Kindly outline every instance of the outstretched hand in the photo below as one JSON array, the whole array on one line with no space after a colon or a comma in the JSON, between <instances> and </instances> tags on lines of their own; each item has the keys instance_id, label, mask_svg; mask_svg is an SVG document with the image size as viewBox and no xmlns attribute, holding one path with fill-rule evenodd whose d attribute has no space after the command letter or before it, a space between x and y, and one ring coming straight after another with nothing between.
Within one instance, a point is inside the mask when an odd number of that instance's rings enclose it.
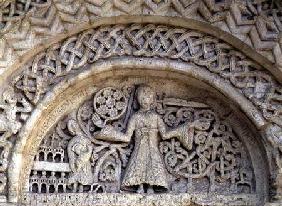
<instances>
[{"instance_id":1,"label":"outstretched hand","mask_svg":"<svg viewBox=\"0 0 282 206\"><path fill-rule=\"evenodd\" d=\"M105 135L109 135L113 133L115 130L113 126L111 125L106 125L106 127L105 125L103 129L102 127L101 133Z\"/></svg>"},{"instance_id":2,"label":"outstretched hand","mask_svg":"<svg viewBox=\"0 0 282 206\"><path fill-rule=\"evenodd\" d=\"M104 125L100 132L99 132L95 135L95 139L110 141L114 141L115 139L115 134L116 132L114 127L110 125Z\"/></svg>"},{"instance_id":3,"label":"outstretched hand","mask_svg":"<svg viewBox=\"0 0 282 206\"><path fill-rule=\"evenodd\" d=\"M92 116L92 120L95 126L102 128L106 127L105 126L105 123L97 113L94 113Z\"/></svg>"}]
</instances>

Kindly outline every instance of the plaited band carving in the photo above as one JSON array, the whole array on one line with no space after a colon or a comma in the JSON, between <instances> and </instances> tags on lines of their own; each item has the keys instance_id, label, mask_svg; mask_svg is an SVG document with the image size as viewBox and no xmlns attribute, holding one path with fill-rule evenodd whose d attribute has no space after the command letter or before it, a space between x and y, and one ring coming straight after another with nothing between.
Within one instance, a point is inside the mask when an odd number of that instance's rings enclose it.
<instances>
[{"instance_id":1,"label":"plaited band carving","mask_svg":"<svg viewBox=\"0 0 282 206\"><path fill-rule=\"evenodd\" d=\"M218 40L214 37L197 32L180 28L172 28L164 26L134 24L126 26L122 25L101 27L94 30L89 30L70 38L62 43L56 45L44 52L36 56L31 64L27 65L23 73L15 79L15 86L24 93L27 98L34 104L37 104L41 97L49 90L50 86L56 83L65 76L77 70L82 70L84 66L92 63L100 59L104 59L117 56L156 57L167 58L179 60L186 62L192 62L197 65L203 66L213 73L217 74L230 82L261 110L266 119L279 125L282 125L281 114L281 105L280 98L281 88L268 72L259 70L257 65L238 51L234 50L227 44Z\"/></svg>"},{"instance_id":2,"label":"plaited band carving","mask_svg":"<svg viewBox=\"0 0 282 206\"><path fill-rule=\"evenodd\" d=\"M13 0L8 0L1 4L1 23L0 32L5 36L1 41L1 48L0 67L4 69L11 65L17 58L30 49L34 48L47 37L53 36L64 31L70 31L78 25L82 23L90 23L101 17L109 16L130 15L146 15L177 16L199 20L204 22L208 22L224 31L228 32L252 47L271 61L281 65L281 32L282 28L281 23L281 2L277 0L250 1L244 0L229 1L201 0L195 1L173 0L106 0L99 1L95 0L77 1L79 0L63 1L45 0L35 1L23 0L25 1Z\"/></svg>"}]
</instances>

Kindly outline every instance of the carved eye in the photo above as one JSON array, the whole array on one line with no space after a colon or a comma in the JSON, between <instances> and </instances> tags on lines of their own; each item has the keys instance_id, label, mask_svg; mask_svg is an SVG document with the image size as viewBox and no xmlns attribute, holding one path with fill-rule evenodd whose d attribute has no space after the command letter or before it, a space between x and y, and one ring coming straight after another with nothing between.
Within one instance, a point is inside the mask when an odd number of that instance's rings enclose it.
<instances>
[{"instance_id":1,"label":"carved eye","mask_svg":"<svg viewBox=\"0 0 282 206\"><path fill-rule=\"evenodd\" d=\"M163 146L161 149L162 154L163 153L167 153L169 149L167 146Z\"/></svg>"}]
</instances>

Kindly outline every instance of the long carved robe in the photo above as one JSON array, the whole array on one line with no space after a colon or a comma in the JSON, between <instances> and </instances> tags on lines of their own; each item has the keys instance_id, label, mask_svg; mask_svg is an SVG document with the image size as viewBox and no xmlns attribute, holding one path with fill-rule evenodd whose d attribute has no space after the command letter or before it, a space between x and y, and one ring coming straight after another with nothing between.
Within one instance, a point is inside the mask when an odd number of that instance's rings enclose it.
<instances>
[{"instance_id":1,"label":"long carved robe","mask_svg":"<svg viewBox=\"0 0 282 206\"><path fill-rule=\"evenodd\" d=\"M129 121L127 131L125 134L117 131L112 127L108 127L104 128L101 132L96 138L111 141L116 141L129 142L134 132L135 132L135 143L134 150L132 154L128 165L125 174L124 178L122 182L122 187L136 186L142 184L147 184L153 186L160 186L168 188L167 176L165 167L158 147L160 136L164 139L168 139L174 137L183 136L184 126L169 132L166 132L165 124L160 116L156 112L152 111L140 111L135 114L132 117Z\"/></svg>"}]
</instances>

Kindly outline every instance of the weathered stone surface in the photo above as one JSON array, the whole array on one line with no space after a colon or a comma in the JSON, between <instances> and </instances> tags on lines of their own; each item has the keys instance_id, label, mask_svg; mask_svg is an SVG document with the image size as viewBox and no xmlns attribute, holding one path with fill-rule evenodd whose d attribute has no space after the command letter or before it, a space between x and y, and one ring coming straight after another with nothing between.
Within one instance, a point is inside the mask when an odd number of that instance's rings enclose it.
<instances>
[{"instance_id":1,"label":"weathered stone surface","mask_svg":"<svg viewBox=\"0 0 282 206\"><path fill-rule=\"evenodd\" d=\"M130 206L133 204L137 206L156 206L154 205L163 206L170 205L181 206L185 206L190 205L194 206L205 205L246 205L256 205L258 202L258 198L254 195L232 195L228 196L218 195L212 196L206 195L186 194L182 195L166 194L147 195L133 194L106 194L108 195L100 194L93 195L85 194L64 194L62 195L51 194L47 195L29 195L26 200L27 205L50 206L56 204L64 206L68 206L74 204L86 206L97 205L102 206L117 206L121 205Z\"/></svg>"},{"instance_id":2,"label":"weathered stone surface","mask_svg":"<svg viewBox=\"0 0 282 206\"><path fill-rule=\"evenodd\" d=\"M82 23L91 23L96 21L100 18L112 16L127 15L178 16L189 19L194 19L199 21L206 22L221 30L229 33L253 48L269 60L276 63L281 66L281 2L277 0L247 1L248 0L227 1L203 0L195 1L173 0L154 1L152 0L107 0L99 1L93 0L81 1L77 0L65 1L41 0L43 1L28 1L8 0L1 3L1 33L4 37L0 46L2 53L0 66L4 69L10 66L19 56L43 42L46 38L54 36L62 32L69 31L76 27Z\"/></svg>"},{"instance_id":3,"label":"weathered stone surface","mask_svg":"<svg viewBox=\"0 0 282 206\"><path fill-rule=\"evenodd\" d=\"M109 87L100 90L91 101L85 102L79 109L57 125L52 133L44 139L35 158L36 161L29 180L30 192L36 193L73 192L117 192L124 191L141 193L168 192L180 193L185 192L205 192L238 193L243 191L254 192L252 167L242 143L232 132L231 128L220 120L207 104L170 97L160 97L155 104L155 94L149 86L139 86L125 85L123 91L117 88ZM133 109L138 102L140 106L139 110ZM88 184L93 186L86 188ZM206 178L209 182L204 181Z\"/></svg>"},{"instance_id":4,"label":"weathered stone surface","mask_svg":"<svg viewBox=\"0 0 282 206\"><path fill-rule=\"evenodd\" d=\"M95 1L22 1L13 0L0 3L0 31L1 35L0 46L0 147L0 205L73 205L265 205L280 205L282 200L282 134L281 61L281 3L277 1L206 1L159 0L133 1L116 0Z\"/></svg>"},{"instance_id":5,"label":"weathered stone surface","mask_svg":"<svg viewBox=\"0 0 282 206\"><path fill-rule=\"evenodd\" d=\"M34 163L31 169L26 197L30 201L43 198L46 193L50 194L59 193L62 197L56 196L56 198L63 198L69 193L84 192L92 195L95 200L95 194L104 193L104 197L111 193L132 194L140 193L144 195L139 205L154 204L162 205L162 202L155 203L154 197L147 199L147 195L157 193L180 195L179 205L187 204L188 199L191 203L204 204L225 204L228 200L230 205L241 204L245 205L261 203L264 199L257 198L254 193L263 198L264 194L255 187L265 187L254 178L253 167L246 148L242 149L243 143L236 136L227 122L221 122L224 115L220 117L215 114L211 106L206 103L197 101L205 91L198 91L193 88L188 89L171 81L166 81L166 87L156 79L141 79L113 80L108 83L100 83L107 86L97 90L92 97L60 121L51 131L47 132L35 154ZM138 127L132 131L132 125L140 125L144 119L152 128L155 123L157 128L147 132L155 136L148 137L156 144L150 149L150 144L141 149L140 144L145 144L146 138L142 132L138 138L138 131L145 130ZM143 109L138 106L138 100L147 102L146 98L151 95L146 114L154 114L142 117ZM157 93L157 100L152 109L150 101L153 101L154 93L148 86L133 86L143 84L151 84ZM260 168L255 172L257 176L264 176L259 171L264 170ZM185 100L179 97L193 97L194 101ZM128 199L128 204L135 204L134 195L132 200ZM157 161L150 167L146 167L152 160ZM213 195L218 195L219 199L208 199ZM122 201L122 195L117 195L117 201ZM160 129L155 118L162 122ZM139 163L137 168L128 162ZM102 198L100 204L109 204ZM149 180L144 174L153 175ZM218 194L229 196L227 200ZM145 183L138 186L141 179ZM197 198L191 195L198 192ZM174 91L177 85L179 92ZM154 153L143 153L147 150ZM161 137L165 139L159 143ZM131 130L133 135L130 139ZM142 203L143 199L147 203ZM182 94L186 90L186 94ZM249 197L245 199L241 197Z\"/></svg>"}]
</instances>

